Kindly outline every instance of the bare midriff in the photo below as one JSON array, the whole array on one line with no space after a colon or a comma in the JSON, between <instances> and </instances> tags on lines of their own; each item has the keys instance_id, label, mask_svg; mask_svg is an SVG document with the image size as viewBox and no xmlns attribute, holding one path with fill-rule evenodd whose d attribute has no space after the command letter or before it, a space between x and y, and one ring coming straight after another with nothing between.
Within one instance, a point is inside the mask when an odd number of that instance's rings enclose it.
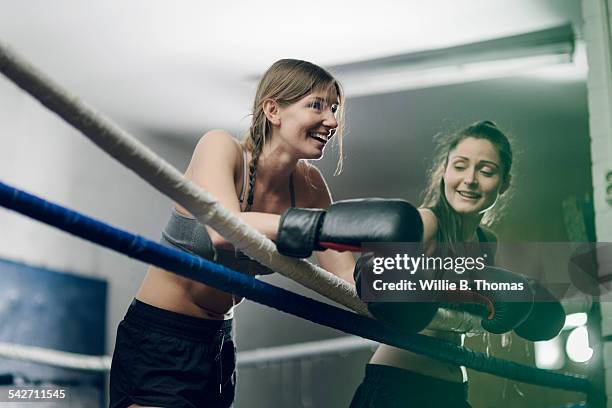
<instances>
[{"instance_id":1,"label":"bare midriff","mask_svg":"<svg viewBox=\"0 0 612 408\"><path fill-rule=\"evenodd\" d=\"M448 381L457 382L463 382L467 380L464 368L453 364L449 364L408 351L387 345L381 344L376 351L369 363L396 367L420 374ZM437 338L460 345L462 341L462 335L458 333L423 330L421 334Z\"/></svg>"},{"instance_id":2,"label":"bare midriff","mask_svg":"<svg viewBox=\"0 0 612 408\"><path fill-rule=\"evenodd\" d=\"M156 307L191 316L208 319L223 320L231 318L233 314L233 307L239 303L242 299L214 288L169 272L157 267L151 266L148 270L145 278L136 296L138 300Z\"/></svg>"}]
</instances>

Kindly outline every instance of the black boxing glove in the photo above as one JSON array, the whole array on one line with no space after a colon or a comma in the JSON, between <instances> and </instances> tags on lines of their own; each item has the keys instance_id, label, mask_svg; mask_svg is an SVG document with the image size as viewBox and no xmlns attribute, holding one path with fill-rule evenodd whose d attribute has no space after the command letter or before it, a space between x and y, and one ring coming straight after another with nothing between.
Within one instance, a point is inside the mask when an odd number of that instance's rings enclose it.
<instances>
[{"instance_id":1,"label":"black boxing glove","mask_svg":"<svg viewBox=\"0 0 612 408\"><path fill-rule=\"evenodd\" d=\"M301 258L306 258L311 255L313 250L335 249L341 251L360 251L363 242L418 242L422 239L423 227L422 221L418 210L406 201L398 199L386 199L370 198L340 201L332 204L327 210L317 209L289 208L281 217L278 229L276 243L278 251L284 255Z\"/></svg>"},{"instance_id":2,"label":"black boxing glove","mask_svg":"<svg viewBox=\"0 0 612 408\"><path fill-rule=\"evenodd\" d=\"M466 311L482 317L481 324L484 329L495 334L500 334L513 330L526 320L532 310L534 295L527 279L520 275L499 268L487 266L483 269L470 271L464 275L454 276L454 280L463 279L468 281L469 290L461 290L460 283L456 282L458 290L451 290L443 292L440 297L443 307Z\"/></svg>"},{"instance_id":3,"label":"black boxing glove","mask_svg":"<svg viewBox=\"0 0 612 408\"><path fill-rule=\"evenodd\" d=\"M402 334L412 334L417 333L424 329L433 319L438 309L438 303L434 301L424 299L423 301L387 302L367 301L365 302L371 315L386 326ZM362 279L362 275L366 271L372 269L372 260L376 255L369 253L359 258L355 266L354 273L357 293L363 300L361 291Z\"/></svg>"},{"instance_id":4,"label":"black boxing glove","mask_svg":"<svg viewBox=\"0 0 612 408\"><path fill-rule=\"evenodd\" d=\"M553 294L541 284L533 280L529 280L530 286L534 294L534 302L533 307L526 320L514 329L515 333L519 336L530 341L542 341L549 340L557 336L562 329L565 323L565 311L561 304Z\"/></svg>"}]
</instances>

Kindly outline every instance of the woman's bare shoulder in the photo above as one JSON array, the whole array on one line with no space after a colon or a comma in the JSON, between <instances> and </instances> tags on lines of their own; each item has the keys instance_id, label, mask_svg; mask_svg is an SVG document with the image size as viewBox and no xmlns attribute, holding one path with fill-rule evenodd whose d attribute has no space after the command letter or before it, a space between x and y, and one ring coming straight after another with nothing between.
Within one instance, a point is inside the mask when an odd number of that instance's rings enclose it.
<instances>
[{"instance_id":1,"label":"woman's bare shoulder","mask_svg":"<svg viewBox=\"0 0 612 408\"><path fill-rule=\"evenodd\" d=\"M435 214L431 209L422 207L418 208L423 224L423 242L426 243L436 240L437 235L438 231L438 220Z\"/></svg>"},{"instance_id":2,"label":"woman's bare shoulder","mask_svg":"<svg viewBox=\"0 0 612 408\"><path fill-rule=\"evenodd\" d=\"M240 142L229 133L223 130L211 130L203 135L199 140L194 150L191 160L191 166L211 165L216 166L220 164L224 164L232 168L236 165L238 160L241 160L242 148Z\"/></svg>"},{"instance_id":3,"label":"woman's bare shoulder","mask_svg":"<svg viewBox=\"0 0 612 408\"><path fill-rule=\"evenodd\" d=\"M214 129L216 130L211 130L205 133L199 140L196 147L196 151L203 149L214 149L235 151L237 149L241 149L241 145L239 141L228 132L224 130L220 129Z\"/></svg>"}]
</instances>

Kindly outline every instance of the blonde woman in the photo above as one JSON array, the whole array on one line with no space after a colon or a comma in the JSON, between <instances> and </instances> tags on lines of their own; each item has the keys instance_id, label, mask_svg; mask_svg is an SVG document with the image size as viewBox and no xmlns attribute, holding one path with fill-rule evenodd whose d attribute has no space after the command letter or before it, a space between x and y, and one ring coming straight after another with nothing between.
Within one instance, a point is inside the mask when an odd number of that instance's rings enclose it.
<instances>
[{"instance_id":1,"label":"blonde woman","mask_svg":"<svg viewBox=\"0 0 612 408\"><path fill-rule=\"evenodd\" d=\"M201 138L186 171L186 177L207 190L227 209L272 240L276 240L280 214L291 207L328 208L332 201L326 182L319 171L309 161L321 158L328 143L334 138L339 144L339 169L342 161L342 109L343 95L339 83L324 69L306 61L283 59L273 64L260 81L254 101L251 126L244 141L240 142L223 130L210 131ZM110 387L110 406L116 408L132 406L183 407L228 407L232 405L235 388L235 349L232 328L233 309L242 299L155 267L150 267L142 284L124 319L119 325L111 372ZM271 272L237 252L227 241L213 230L199 225L185 209L177 205L163 233L162 243L214 260L236 270L254 275ZM315 253L322 267L351 282L354 262L351 254L330 250Z\"/></svg>"}]
</instances>

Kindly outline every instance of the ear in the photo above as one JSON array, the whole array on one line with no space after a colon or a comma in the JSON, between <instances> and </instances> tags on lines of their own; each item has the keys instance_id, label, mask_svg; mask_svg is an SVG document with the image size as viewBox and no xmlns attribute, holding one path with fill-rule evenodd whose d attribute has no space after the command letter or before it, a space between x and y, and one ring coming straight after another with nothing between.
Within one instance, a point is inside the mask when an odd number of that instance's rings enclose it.
<instances>
[{"instance_id":1,"label":"ear","mask_svg":"<svg viewBox=\"0 0 612 408\"><path fill-rule=\"evenodd\" d=\"M511 175L508 175L506 179L503 183L498 194L501 195L507 191L511 184L511 179L512 179Z\"/></svg>"},{"instance_id":2,"label":"ear","mask_svg":"<svg viewBox=\"0 0 612 408\"><path fill-rule=\"evenodd\" d=\"M280 108L277 102L270 99L268 99L263 102L263 111L266 117L271 124L276 126L280 125Z\"/></svg>"}]
</instances>

